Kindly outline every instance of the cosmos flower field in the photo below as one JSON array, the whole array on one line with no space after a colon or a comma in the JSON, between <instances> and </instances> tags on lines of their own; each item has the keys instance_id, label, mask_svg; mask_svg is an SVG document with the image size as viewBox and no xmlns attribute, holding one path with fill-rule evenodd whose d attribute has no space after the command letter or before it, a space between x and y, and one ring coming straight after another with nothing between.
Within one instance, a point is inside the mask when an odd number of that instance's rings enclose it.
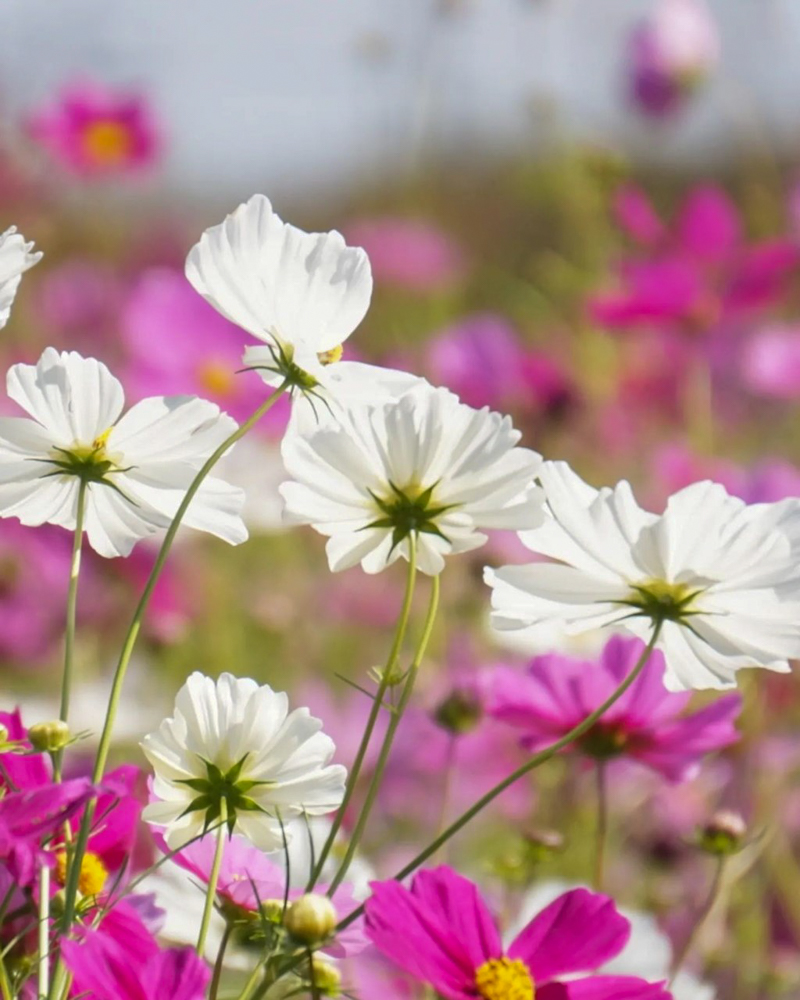
<instances>
[{"instance_id":1,"label":"cosmos flower field","mask_svg":"<svg viewBox=\"0 0 800 1000\"><path fill-rule=\"evenodd\" d=\"M800 996L800 690L800 445L796 427L800 380L800 185L793 171L753 158L725 172L662 175L632 167L612 150L560 147L541 160L435 165L418 177L332 198L279 204L260 192L238 204L158 206L148 192L170 134L145 97L79 80L32 114L1 161L4 233L0 238L0 358L7 379L0 406L0 936L1 1000L268 1000L296 996L397 1000L786 1000ZM711 25L700 24L691 68L668 60L668 25L643 25L631 43L631 96L649 118L676 113L718 58Z\"/></svg>"}]
</instances>

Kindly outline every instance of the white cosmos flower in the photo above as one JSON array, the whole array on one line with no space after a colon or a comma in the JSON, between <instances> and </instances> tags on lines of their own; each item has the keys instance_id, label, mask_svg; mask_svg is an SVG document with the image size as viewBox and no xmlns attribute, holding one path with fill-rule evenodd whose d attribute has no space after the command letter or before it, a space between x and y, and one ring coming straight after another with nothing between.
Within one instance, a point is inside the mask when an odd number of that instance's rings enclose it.
<instances>
[{"instance_id":1,"label":"white cosmos flower","mask_svg":"<svg viewBox=\"0 0 800 1000\"><path fill-rule=\"evenodd\" d=\"M7 324L14 299L23 273L35 265L42 257L42 252L32 252L33 243L25 241L23 236L17 232L16 227L10 227L0 237L0 330Z\"/></svg>"},{"instance_id":2,"label":"white cosmos flower","mask_svg":"<svg viewBox=\"0 0 800 1000\"><path fill-rule=\"evenodd\" d=\"M236 423L213 404L194 397L156 397L140 401L122 416L124 397L121 384L102 363L73 352L62 353L48 347L36 365L17 364L7 372L7 394L31 417L0 417L0 516L14 516L28 526L48 522L74 530L80 482L87 482L85 528L90 545L104 557L127 555L138 540L168 526L197 471L218 445L236 429ZM213 534L235 545L248 537L240 513L244 498L241 491L209 476L201 486L182 523Z\"/></svg>"},{"instance_id":3,"label":"white cosmos flower","mask_svg":"<svg viewBox=\"0 0 800 1000\"><path fill-rule=\"evenodd\" d=\"M196 290L222 314L266 345L247 347L244 363L259 370L266 383L277 387L288 376L299 389L363 382L365 365L347 365L334 376L326 368L341 357L341 346L362 320L368 308L372 290L371 267L364 249L348 247L339 232L307 233L282 221L264 195L254 195L227 217L223 223L208 229L187 256L186 275Z\"/></svg>"},{"instance_id":4,"label":"white cosmos flower","mask_svg":"<svg viewBox=\"0 0 800 1000\"><path fill-rule=\"evenodd\" d=\"M599 491L586 484L564 463L545 463L539 475L547 500L547 521L539 528L519 535L529 549L558 561L486 570L486 580L492 588L493 622L497 629L534 629L560 623L572 634L609 626L649 639L655 620L663 621L658 645L666 656L665 683L670 690L732 687L737 669L755 666L786 673L789 659L800 656L800 500L750 506L728 494L722 486L707 481L694 484L672 495L662 516L640 509L627 482Z\"/></svg>"},{"instance_id":5,"label":"white cosmos flower","mask_svg":"<svg viewBox=\"0 0 800 1000\"><path fill-rule=\"evenodd\" d=\"M542 521L541 492L533 482L542 458L531 450L515 447L521 436L508 417L464 405L447 389L436 389L422 381L391 402L346 407L338 423L324 422L306 433L288 432L282 446L285 466L293 481L281 485L288 521L309 524L328 537L327 552L331 571L343 570L360 563L367 573L377 573L400 557L410 557L409 536L416 537L418 567L432 576L444 569L444 555L474 550L487 540L478 529L532 527Z\"/></svg>"},{"instance_id":6,"label":"white cosmos flower","mask_svg":"<svg viewBox=\"0 0 800 1000\"><path fill-rule=\"evenodd\" d=\"M164 836L171 849L182 846L219 820L224 798L230 832L240 833L264 851L283 848L282 822L305 813L311 817L335 811L344 796L345 767L329 764L335 749L332 740L321 732L322 723L302 707L289 712L287 695L225 672L217 682L196 672L191 675L178 693L173 717L165 719L157 730L146 737L141 745L155 772L152 801L142 815L148 821L165 827Z\"/></svg>"}]
</instances>

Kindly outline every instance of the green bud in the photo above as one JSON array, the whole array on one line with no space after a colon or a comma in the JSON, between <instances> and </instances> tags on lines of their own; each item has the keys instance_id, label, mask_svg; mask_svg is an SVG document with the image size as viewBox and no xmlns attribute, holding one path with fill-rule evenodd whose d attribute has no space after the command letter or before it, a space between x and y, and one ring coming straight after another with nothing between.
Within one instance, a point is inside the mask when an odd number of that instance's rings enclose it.
<instances>
[{"instance_id":1,"label":"green bud","mask_svg":"<svg viewBox=\"0 0 800 1000\"><path fill-rule=\"evenodd\" d=\"M434 719L441 727L450 732L457 735L465 734L475 728L481 720L483 713L481 702L475 693L464 690L455 690L439 703L434 713Z\"/></svg>"},{"instance_id":2,"label":"green bud","mask_svg":"<svg viewBox=\"0 0 800 1000\"><path fill-rule=\"evenodd\" d=\"M721 810L715 814L709 822L699 831L698 842L701 849L716 856L723 856L735 853L742 847L743 840L747 832L747 828L744 820L740 814L727 810Z\"/></svg>"},{"instance_id":3,"label":"green bud","mask_svg":"<svg viewBox=\"0 0 800 1000\"><path fill-rule=\"evenodd\" d=\"M53 720L46 722L38 723L28 728L28 738L33 748L39 752L56 753L68 745L71 739L69 728L65 722L58 720Z\"/></svg>"},{"instance_id":4,"label":"green bud","mask_svg":"<svg viewBox=\"0 0 800 1000\"><path fill-rule=\"evenodd\" d=\"M285 918L285 927L293 937L307 944L311 944L325 940L334 932L338 921L335 909L331 901L327 896L311 893L299 897L288 907Z\"/></svg>"},{"instance_id":5,"label":"green bud","mask_svg":"<svg viewBox=\"0 0 800 1000\"><path fill-rule=\"evenodd\" d=\"M279 924L283 922L284 906L283 901L278 899L268 899L261 902L260 909L260 913L264 920L270 923Z\"/></svg>"},{"instance_id":6,"label":"green bud","mask_svg":"<svg viewBox=\"0 0 800 1000\"><path fill-rule=\"evenodd\" d=\"M338 969L330 963L315 954L312 958L310 974L311 981L317 992L325 996L338 997L341 991L341 975Z\"/></svg>"}]
</instances>

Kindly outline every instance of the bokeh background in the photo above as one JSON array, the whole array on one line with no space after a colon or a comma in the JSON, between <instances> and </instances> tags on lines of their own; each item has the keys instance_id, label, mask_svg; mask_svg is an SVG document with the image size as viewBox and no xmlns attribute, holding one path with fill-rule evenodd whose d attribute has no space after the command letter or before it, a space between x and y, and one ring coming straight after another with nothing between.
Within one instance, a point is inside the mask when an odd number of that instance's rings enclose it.
<instances>
[{"instance_id":1,"label":"bokeh background","mask_svg":"<svg viewBox=\"0 0 800 1000\"><path fill-rule=\"evenodd\" d=\"M529 448L569 461L597 486L630 477L641 500L659 510L669 493L699 478L715 478L751 503L800 495L800 285L800 4L795 0L355 0L5 0L0 7L0 211L46 254L25 278L0 346L0 366L35 358L47 344L97 355L120 377L131 400L151 394L197 392L243 418L262 397L258 376L235 373L246 337L203 303L183 278L183 258L200 233L257 190L269 195L282 216L308 229L338 228L370 253L376 283L372 310L348 345L348 356L410 369L458 392L466 402L511 413ZM120 715L119 754L162 718L190 669L251 675L283 688L323 717L345 763L352 758L369 703L356 688L383 658L404 585L401 568L367 580L359 569L331 577L319 539L307 530L282 530L278 494L284 409L238 448L225 473L246 487L252 541L236 550L185 534L158 588ZM691 829L718 806L736 806L755 824L777 815L789 832L731 903L733 933L712 938L707 952L732 1000L798 995L798 895L781 873L800 821L797 685L791 678L759 678L738 746L715 759L696 781L676 787L622 770L612 795L623 819L613 837L628 849L611 878L653 909L678 914L698 863L685 844ZM444 612L415 704L404 725L370 846L377 869L390 873L431 828L455 814L520 760L515 735L482 718L474 677L497 662L519 662L542 650L501 648L489 633L482 565L525 559L514 540L499 535L443 577ZM33 722L54 715L71 539L57 529L29 529L0 522L0 659L3 687ZM591 854L585 774L558 760L530 786L516 788L457 849L512 883L544 864L547 874L584 878ZM118 644L155 553L144 543L127 560L103 561L86 550L81 593L75 726L92 748ZM460 691L476 727L457 733L442 724L441 705ZM531 830L555 829L572 847L562 854L531 838Z\"/></svg>"}]
</instances>

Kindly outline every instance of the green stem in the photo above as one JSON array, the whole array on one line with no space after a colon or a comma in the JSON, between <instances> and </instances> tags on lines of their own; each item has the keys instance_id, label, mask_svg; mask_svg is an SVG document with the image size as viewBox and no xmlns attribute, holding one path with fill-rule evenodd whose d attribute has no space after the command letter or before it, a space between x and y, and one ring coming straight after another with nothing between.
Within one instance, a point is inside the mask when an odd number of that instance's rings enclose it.
<instances>
[{"instance_id":1,"label":"green stem","mask_svg":"<svg viewBox=\"0 0 800 1000\"><path fill-rule=\"evenodd\" d=\"M198 956L202 958L204 956L205 946L211 919L213 913L220 871L224 853L227 816L227 802L224 796L220 799L220 824L217 834L216 846L207 888L207 893L196 949Z\"/></svg>"},{"instance_id":2,"label":"green stem","mask_svg":"<svg viewBox=\"0 0 800 1000\"><path fill-rule=\"evenodd\" d=\"M13 995L4 959L0 958L0 993L2 996L2 1000L13 1000Z\"/></svg>"},{"instance_id":3,"label":"green stem","mask_svg":"<svg viewBox=\"0 0 800 1000\"><path fill-rule=\"evenodd\" d=\"M68 723L73 670L77 602L86 501L88 482L81 478L78 491L75 529L73 542L66 614L64 665L63 669L59 718L63 723ZM55 781L60 781L62 767L63 749L57 752L53 757Z\"/></svg>"},{"instance_id":4,"label":"green stem","mask_svg":"<svg viewBox=\"0 0 800 1000\"><path fill-rule=\"evenodd\" d=\"M681 969L693 946L698 934L714 906L717 900L722 884L723 876L725 869L726 855L717 858L714 875L705 901L698 913L693 925L684 943L674 958L671 969L670 980L671 986Z\"/></svg>"},{"instance_id":5,"label":"green stem","mask_svg":"<svg viewBox=\"0 0 800 1000\"><path fill-rule=\"evenodd\" d=\"M233 923L229 921L226 925L219 946L214 967L212 978L209 989L209 1000L216 1000L223 970L224 959L228 944L234 928Z\"/></svg>"},{"instance_id":6,"label":"green stem","mask_svg":"<svg viewBox=\"0 0 800 1000\"><path fill-rule=\"evenodd\" d=\"M604 877L604 867L608 828L607 772L605 762L600 760L596 764L595 772L596 784L597 811L596 846L593 888L598 892L602 892Z\"/></svg>"},{"instance_id":7,"label":"green stem","mask_svg":"<svg viewBox=\"0 0 800 1000\"><path fill-rule=\"evenodd\" d=\"M398 881L404 879L434 854L499 795L519 779L546 762L567 746L585 734L633 684L646 664L655 646L661 631L662 622L656 620L648 643L632 671L608 699L565 736L532 757L484 795L438 836L393 878ZM339 923L337 930L342 930L363 914L363 904Z\"/></svg>"},{"instance_id":8,"label":"green stem","mask_svg":"<svg viewBox=\"0 0 800 1000\"><path fill-rule=\"evenodd\" d=\"M237 1000L250 1000L259 985L260 979L264 977L266 969L260 961L255 966L240 995Z\"/></svg>"},{"instance_id":9,"label":"green stem","mask_svg":"<svg viewBox=\"0 0 800 1000\"><path fill-rule=\"evenodd\" d=\"M437 574L432 580L431 595L427 614L420 639L407 675L399 703L391 716L367 794L341 864L328 889L328 896L332 895L344 879L360 843L372 809L377 797L396 733L411 697L418 672L431 636L438 608L440 591L440 578Z\"/></svg>"},{"instance_id":10,"label":"green stem","mask_svg":"<svg viewBox=\"0 0 800 1000\"><path fill-rule=\"evenodd\" d=\"M416 581L417 567L415 538L412 533L409 537L409 552L408 569L405 593L390 652L383 670L364 732L351 770L348 776L344 797L335 817L329 834L321 850L307 886L306 891L310 892L319 879L344 819L348 807L355 792L358 780L383 703L386 692L393 679L393 675L400 655L408 624Z\"/></svg>"},{"instance_id":11,"label":"green stem","mask_svg":"<svg viewBox=\"0 0 800 1000\"><path fill-rule=\"evenodd\" d=\"M38 939L38 998L46 998L50 988L50 980L49 975L50 961L49 920L50 888L50 868L44 863L40 868L39 891Z\"/></svg>"},{"instance_id":12,"label":"green stem","mask_svg":"<svg viewBox=\"0 0 800 1000\"><path fill-rule=\"evenodd\" d=\"M287 389L289 382L285 382L274 390L254 413L216 449L203 465L190 485L167 531L156 559L133 615L116 668L104 725L99 744L92 777L93 783L98 784L103 776L111 744L112 734L128 664L139 633L144 615L183 518L202 483L215 465L233 445L249 431L274 405ZM69 870L65 890L63 930L68 933L74 919L81 863L88 844L94 812L91 802L85 809ZM59 978L59 984L63 986L63 973Z\"/></svg>"}]
</instances>

